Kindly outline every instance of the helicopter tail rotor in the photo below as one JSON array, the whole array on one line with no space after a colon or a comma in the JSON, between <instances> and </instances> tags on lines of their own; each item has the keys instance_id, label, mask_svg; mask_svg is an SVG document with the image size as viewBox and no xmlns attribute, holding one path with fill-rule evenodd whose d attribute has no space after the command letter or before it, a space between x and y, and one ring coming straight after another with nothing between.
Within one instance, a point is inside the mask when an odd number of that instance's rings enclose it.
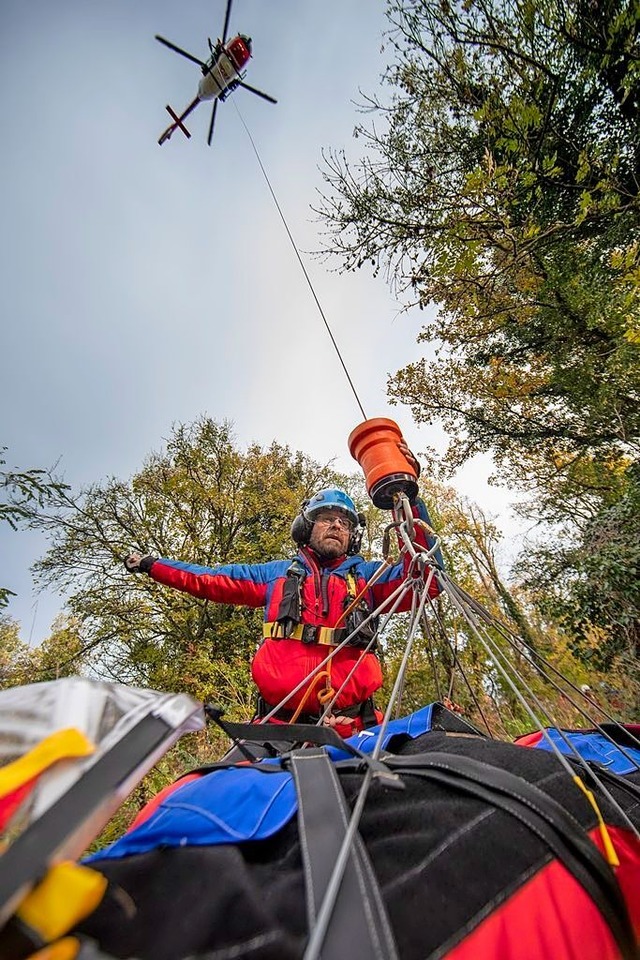
<instances>
[{"instance_id":1,"label":"helicopter tail rotor","mask_svg":"<svg viewBox=\"0 0 640 960\"><path fill-rule=\"evenodd\" d=\"M161 135L158 141L159 145L161 145L170 138L176 129L180 129L188 139L192 136L184 124L184 120L199 103L200 99L196 98L179 117L169 104L165 108L174 121Z\"/></svg>"}]
</instances>

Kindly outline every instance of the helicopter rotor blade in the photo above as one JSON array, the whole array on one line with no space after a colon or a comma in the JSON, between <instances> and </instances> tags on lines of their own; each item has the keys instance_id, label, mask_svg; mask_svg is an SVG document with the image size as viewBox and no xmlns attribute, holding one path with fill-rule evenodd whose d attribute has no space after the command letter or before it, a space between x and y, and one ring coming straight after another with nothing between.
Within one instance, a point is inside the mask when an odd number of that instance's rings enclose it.
<instances>
[{"instance_id":1,"label":"helicopter rotor blade","mask_svg":"<svg viewBox=\"0 0 640 960\"><path fill-rule=\"evenodd\" d=\"M211 145L216 115L218 100L216 99L213 103L211 118L208 135L207 142L209 146Z\"/></svg>"},{"instance_id":2,"label":"helicopter rotor blade","mask_svg":"<svg viewBox=\"0 0 640 960\"><path fill-rule=\"evenodd\" d=\"M205 69L207 64L161 36L155 34L155 39L170 49L188 59L202 68Z\"/></svg>"},{"instance_id":3,"label":"helicopter rotor blade","mask_svg":"<svg viewBox=\"0 0 640 960\"><path fill-rule=\"evenodd\" d=\"M225 15L225 17L221 41L223 45L226 43L228 27L229 23L232 4L234 0L228 0Z\"/></svg>"},{"instance_id":4,"label":"helicopter rotor blade","mask_svg":"<svg viewBox=\"0 0 640 960\"><path fill-rule=\"evenodd\" d=\"M277 100L271 96L241 80L239 80L237 85L249 91L271 103L277 104Z\"/></svg>"}]
</instances>

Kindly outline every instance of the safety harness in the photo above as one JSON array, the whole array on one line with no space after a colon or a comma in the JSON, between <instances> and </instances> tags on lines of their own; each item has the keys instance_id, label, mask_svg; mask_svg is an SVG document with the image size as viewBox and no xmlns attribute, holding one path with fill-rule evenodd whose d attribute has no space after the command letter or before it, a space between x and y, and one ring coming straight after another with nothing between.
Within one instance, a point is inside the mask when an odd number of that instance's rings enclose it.
<instances>
[{"instance_id":1,"label":"safety harness","mask_svg":"<svg viewBox=\"0 0 640 960\"><path fill-rule=\"evenodd\" d=\"M378 624L377 617L364 623L370 616L370 610L364 597L359 595L357 578L351 569L345 572L346 594L344 602L346 621L343 626L329 627L302 623L302 588L308 572L300 557L295 557L288 569L276 620L263 623L263 639L291 639L328 646L337 646L351 635L350 646L375 648L375 635ZM331 681L331 661L327 662L326 669L317 674L309 687L301 704L294 711L283 707L274 713L274 706L266 702L262 697L258 697L257 718L261 719L267 716L283 723L297 722L308 724L318 724L321 718L320 713L305 712L304 707L314 691L317 701L323 706L333 699L335 694ZM378 721L373 700L370 696L363 702L339 708L340 715L353 719L359 718L363 729L374 726ZM319 689L320 682L324 688Z\"/></svg>"},{"instance_id":2,"label":"safety harness","mask_svg":"<svg viewBox=\"0 0 640 960\"><path fill-rule=\"evenodd\" d=\"M283 633L281 621L263 623L263 639L282 639L282 638L299 640L305 643L314 643L324 645L335 646L342 642L349 632L346 628L332 628L299 623L286 634Z\"/></svg>"},{"instance_id":3,"label":"safety harness","mask_svg":"<svg viewBox=\"0 0 640 960\"><path fill-rule=\"evenodd\" d=\"M348 615L344 626L334 627L318 626L301 623L302 609L302 587L308 571L297 556L288 568L282 596L276 620L263 623L263 639L295 639L307 643L315 643L323 645L338 646L349 634L356 633L349 645L364 647L368 646L377 629L377 617L362 627L363 621L369 617L370 611L364 598L356 604ZM344 607L345 611L351 607L358 596L358 584L354 572L350 568L345 575L347 593Z\"/></svg>"}]
</instances>

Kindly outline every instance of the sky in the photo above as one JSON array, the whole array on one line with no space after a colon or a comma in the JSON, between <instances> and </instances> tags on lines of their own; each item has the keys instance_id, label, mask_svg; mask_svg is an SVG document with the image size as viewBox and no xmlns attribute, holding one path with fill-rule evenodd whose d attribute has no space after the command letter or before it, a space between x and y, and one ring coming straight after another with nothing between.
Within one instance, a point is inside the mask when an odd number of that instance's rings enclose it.
<instances>
[{"instance_id":1,"label":"sky","mask_svg":"<svg viewBox=\"0 0 640 960\"><path fill-rule=\"evenodd\" d=\"M318 204L323 149L344 149L355 160L360 154L353 127L363 118L353 101L378 90L386 59L381 49L386 22L382 0L233 0L229 34L248 33L254 41L246 81L279 99L275 106L239 89L218 108L213 146L206 145L211 104L201 104L189 119L190 141L177 133L160 148L156 140L169 121L165 103L181 110L195 97L200 69L153 40L158 33L202 59L222 29L225 0L110 0L105 4L74 0L4 0L0 6L0 114L4 126L0 155L0 294L2 298L0 438L9 468L52 467L75 489L114 476L125 479L137 471L150 451L162 449L174 423L190 423L202 414L233 421L238 444L281 442L342 470L358 469L347 450L348 433L363 419L285 231L242 122L247 125L368 418L386 415L397 421L414 452L433 444L443 450L446 438L413 424L408 410L387 404L386 377L425 351L416 342L424 314L402 309L382 279L368 273L340 274L339 263L311 255L323 246L322 227L311 207ZM35 594L29 567L47 548L40 534L12 531L0 525L0 583L18 593L8 608L32 643L43 639L63 602L55 593ZM464 469L453 484L511 530L506 491L486 485L492 464L479 458Z\"/></svg>"}]
</instances>

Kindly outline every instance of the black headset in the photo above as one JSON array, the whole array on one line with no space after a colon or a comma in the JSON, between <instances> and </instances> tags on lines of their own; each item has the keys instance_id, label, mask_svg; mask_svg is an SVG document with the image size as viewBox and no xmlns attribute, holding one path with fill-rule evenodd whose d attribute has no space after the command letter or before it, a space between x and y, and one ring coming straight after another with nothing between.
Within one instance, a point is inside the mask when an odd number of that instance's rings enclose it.
<instances>
[{"instance_id":1,"label":"black headset","mask_svg":"<svg viewBox=\"0 0 640 960\"><path fill-rule=\"evenodd\" d=\"M300 546L304 546L308 544L313 530L314 522L305 512L310 500L306 499L302 503L299 514L294 518L291 528L291 536L295 543ZM364 532L366 525L366 518L364 514L359 512L357 516L358 523L350 535L348 546L346 551L347 555L355 555L359 553Z\"/></svg>"}]
</instances>

